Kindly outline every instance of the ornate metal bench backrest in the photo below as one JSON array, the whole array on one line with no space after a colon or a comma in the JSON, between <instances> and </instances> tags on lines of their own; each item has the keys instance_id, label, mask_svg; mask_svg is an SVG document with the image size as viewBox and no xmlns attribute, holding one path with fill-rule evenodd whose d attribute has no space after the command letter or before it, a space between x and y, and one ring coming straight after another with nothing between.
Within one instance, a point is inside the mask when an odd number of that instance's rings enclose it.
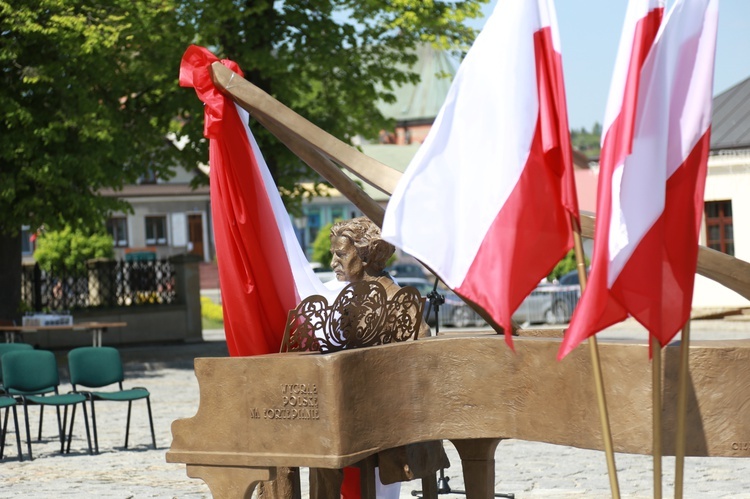
<instances>
[{"instance_id":1,"label":"ornate metal bench backrest","mask_svg":"<svg viewBox=\"0 0 750 499\"><path fill-rule=\"evenodd\" d=\"M349 284L343 289L330 306L324 296L314 295L305 299L294 309L289 312L281 348L281 352L300 351L319 351L323 353L417 339L422 320L425 301L416 288L409 286L401 288L389 301L385 287L377 281L363 281Z\"/></svg>"}]
</instances>

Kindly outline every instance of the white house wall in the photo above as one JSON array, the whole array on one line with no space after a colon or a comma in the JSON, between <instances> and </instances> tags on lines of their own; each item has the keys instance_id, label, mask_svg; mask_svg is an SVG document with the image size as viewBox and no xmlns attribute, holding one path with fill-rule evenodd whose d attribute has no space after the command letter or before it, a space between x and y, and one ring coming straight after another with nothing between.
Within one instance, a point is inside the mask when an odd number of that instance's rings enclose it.
<instances>
[{"instance_id":1,"label":"white house wall","mask_svg":"<svg viewBox=\"0 0 750 499\"><path fill-rule=\"evenodd\" d=\"M745 261L750 261L750 151L734 152L710 157L704 200L709 201L731 200L732 205L735 257ZM714 308L749 307L750 302L742 296L711 280L701 276L696 276L693 304L693 308ZM706 244L705 226L701 236L701 244Z\"/></svg>"},{"instance_id":2,"label":"white house wall","mask_svg":"<svg viewBox=\"0 0 750 499\"><path fill-rule=\"evenodd\" d=\"M167 244L155 246L159 257L166 257L187 252L189 239L187 219L187 215L200 214L202 223L202 233L204 248L204 261L210 261L213 241L210 237L207 214L210 209L209 203L205 197L194 196L194 198L186 197L180 199L170 198L126 198L133 208L133 213L127 214L113 214L117 216L127 216L128 248L115 248L118 257L123 257L125 252L153 246L146 243L145 216L166 216L166 230Z\"/></svg>"}]
</instances>

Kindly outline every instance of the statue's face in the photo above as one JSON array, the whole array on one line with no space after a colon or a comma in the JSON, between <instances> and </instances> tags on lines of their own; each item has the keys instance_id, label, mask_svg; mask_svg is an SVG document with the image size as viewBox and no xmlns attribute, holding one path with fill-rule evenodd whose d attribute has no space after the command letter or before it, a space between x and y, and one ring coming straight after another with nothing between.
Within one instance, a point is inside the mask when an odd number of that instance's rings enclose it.
<instances>
[{"instance_id":1,"label":"statue's face","mask_svg":"<svg viewBox=\"0 0 750 499\"><path fill-rule=\"evenodd\" d=\"M334 236L331 240L331 250L332 256L331 267L339 281L357 282L363 280L365 272L365 265L359 257L355 247L349 238L341 236Z\"/></svg>"}]
</instances>

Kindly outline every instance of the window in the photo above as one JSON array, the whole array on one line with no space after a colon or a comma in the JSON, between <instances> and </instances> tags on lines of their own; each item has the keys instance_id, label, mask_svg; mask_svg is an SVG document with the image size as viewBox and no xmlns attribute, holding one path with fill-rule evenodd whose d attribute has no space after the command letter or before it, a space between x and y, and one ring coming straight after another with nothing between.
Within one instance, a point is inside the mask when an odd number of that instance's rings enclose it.
<instances>
[{"instance_id":1,"label":"window","mask_svg":"<svg viewBox=\"0 0 750 499\"><path fill-rule=\"evenodd\" d=\"M22 226L21 234L22 254L27 256L33 254L34 248L35 234L31 232L29 226Z\"/></svg>"},{"instance_id":2,"label":"window","mask_svg":"<svg viewBox=\"0 0 750 499\"><path fill-rule=\"evenodd\" d=\"M146 236L146 244L151 245L166 245L167 241L166 236L167 232L166 227L166 216L145 216Z\"/></svg>"},{"instance_id":3,"label":"window","mask_svg":"<svg viewBox=\"0 0 750 499\"><path fill-rule=\"evenodd\" d=\"M149 169L148 171L141 176L138 180L138 184L156 184L157 182L157 178L155 173L153 170Z\"/></svg>"},{"instance_id":4,"label":"window","mask_svg":"<svg viewBox=\"0 0 750 499\"><path fill-rule=\"evenodd\" d=\"M707 246L718 251L734 256L732 209L731 200L723 201L711 201L705 203L706 232Z\"/></svg>"},{"instance_id":5,"label":"window","mask_svg":"<svg viewBox=\"0 0 750 499\"><path fill-rule=\"evenodd\" d=\"M112 238L115 247L128 247L127 224L127 219L124 217L114 217L107 220L106 225L106 229L108 233Z\"/></svg>"},{"instance_id":6,"label":"window","mask_svg":"<svg viewBox=\"0 0 750 499\"><path fill-rule=\"evenodd\" d=\"M336 222L344 219L345 207L343 206L335 206L331 207L331 220L332 222Z\"/></svg>"},{"instance_id":7,"label":"window","mask_svg":"<svg viewBox=\"0 0 750 499\"><path fill-rule=\"evenodd\" d=\"M319 209L310 209L307 213L307 222L309 241L311 242L315 241L320 230L321 226L321 215Z\"/></svg>"}]
</instances>

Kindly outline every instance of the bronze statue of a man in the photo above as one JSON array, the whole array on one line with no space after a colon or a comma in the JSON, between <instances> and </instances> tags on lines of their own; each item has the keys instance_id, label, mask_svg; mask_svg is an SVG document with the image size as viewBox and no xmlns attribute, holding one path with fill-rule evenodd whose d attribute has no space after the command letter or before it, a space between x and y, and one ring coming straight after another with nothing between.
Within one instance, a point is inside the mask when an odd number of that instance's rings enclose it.
<instances>
[{"instance_id":1,"label":"bronze statue of a man","mask_svg":"<svg viewBox=\"0 0 750 499\"><path fill-rule=\"evenodd\" d=\"M332 256L331 267L339 281L356 282L364 280L375 280L383 284L390 298L399 288L384 269L388 260L395 251L395 246L380 238L380 229L370 220L364 217L360 217L349 220L336 222L332 227L330 235Z\"/></svg>"},{"instance_id":2,"label":"bronze statue of a man","mask_svg":"<svg viewBox=\"0 0 750 499\"><path fill-rule=\"evenodd\" d=\"M358 282L365 280L376 280L385 288L389 300L401 288L385 270L386 263L395 251L395 247L381 238L380 229L368 218L360 217L335 223L332 227L330 235L332 256L331 267L339 281ZM414 470L434 470L448 465L447 458L440 442L426 442L419 444L412 444L412 450L402 447L380 452L378 458L383 483L391 483L415 478ZM337 497L343 478L342 470L314 469L310 472L311 498ZM419 337L429 336L430 330L426 323L422 322ZM381 488L383 498L391 492Z\"/></svg>"},{"instance_id":3,"label":"bronze statue of a man","mask_svg":"<svg viewBox=\"0 0 750 499\"><path fill-rule=\"evenodd\" d=\"M353 219L337 222L332 226L330 235L332 259L331 267L339 281L352 282L357 282L365 280L373 280L378 282L385 288L388 299L392 298L400 288L385 269L387 262L395 252L395 247L381 238L380 228L367 217L359 217ZM420 339L431 335L431 331L426 321L422 321L419 333Z\"/></svg>"}]
</instances>

